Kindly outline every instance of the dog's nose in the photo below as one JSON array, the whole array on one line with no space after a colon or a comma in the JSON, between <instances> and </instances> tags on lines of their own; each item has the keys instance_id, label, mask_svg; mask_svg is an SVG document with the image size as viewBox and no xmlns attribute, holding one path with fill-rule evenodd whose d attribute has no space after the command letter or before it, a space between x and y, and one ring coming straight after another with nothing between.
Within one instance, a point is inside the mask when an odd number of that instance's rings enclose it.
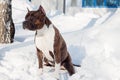
<instances>
[{"instance_id":1,"label":"dog's nose","mask_svg":"<svg viewBox=\"0 0 120 80\"><path fill-rule=\"evenodd\" d=\"M23 24L23 28L24 30L27 26L27 21L24 21Z\"/></svg>"}]
</instances>

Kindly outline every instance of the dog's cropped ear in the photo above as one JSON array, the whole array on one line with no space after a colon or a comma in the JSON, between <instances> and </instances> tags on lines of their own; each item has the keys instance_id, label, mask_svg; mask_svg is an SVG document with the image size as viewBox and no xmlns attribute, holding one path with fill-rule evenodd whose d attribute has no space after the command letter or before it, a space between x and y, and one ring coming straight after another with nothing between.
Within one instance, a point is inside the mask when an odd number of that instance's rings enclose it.
<instances>
[{"instance_id":1,"label":"dog's cropped ear","mask_svg":"<svg viewBox=\"0 0 120 80\"><path fill-rule=\"evenodd\" d=\"M45 11L41 5L40 5L38 10L40 11L45 15L46 15Z\"/></svg>"}]
</instances>

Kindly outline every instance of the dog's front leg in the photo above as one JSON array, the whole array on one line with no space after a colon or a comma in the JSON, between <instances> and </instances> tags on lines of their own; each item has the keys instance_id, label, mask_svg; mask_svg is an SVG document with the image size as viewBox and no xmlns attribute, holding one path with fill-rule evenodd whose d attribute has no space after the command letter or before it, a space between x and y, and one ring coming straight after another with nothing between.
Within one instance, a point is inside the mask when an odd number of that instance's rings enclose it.
<instances>
[{"instance_id":1,"label":"dog's front leg","mask_svg":"<svg viewBox=\"0 0 120 80\"><path fill-rule=\"evenodd\" d=\"M58 47L54 53L55 55L55 73L54 71L55 75L55 79L56 78L59 80L60 76L59 74L60 72L61 59L60 51Z\"/></svg>"},{"instance_id":2,"label":"dog's front leg","mask_svg":"<svg viewBox=\"0 0 120 80\"><path fill-rule=\"evenodd\" d=\"M55 78L57 78L59 80L60 76L59 74L60 72L60 63L55 63L55 70L54 74Z\"/></svg>"},{"instance_id":3,"label":"dog's front leg","mask_svg":"<svg viewBox=\"0 0 120 80\"><path fill-rule=\"evenodd\" d=\"M37 51L38 61L40 73L41 75L43 72L43 55L42 50L41 52L38 48Z\"/></svg>"}]
</instances>

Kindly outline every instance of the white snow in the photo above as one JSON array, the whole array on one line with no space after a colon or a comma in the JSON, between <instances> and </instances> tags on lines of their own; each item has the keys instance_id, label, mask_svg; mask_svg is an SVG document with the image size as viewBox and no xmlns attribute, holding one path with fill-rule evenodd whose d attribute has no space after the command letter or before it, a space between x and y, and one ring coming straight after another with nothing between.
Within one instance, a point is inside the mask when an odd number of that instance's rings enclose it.
<instances>
[{"instance_id":1,"label":"white snow","mask_svg":"<svg viewBox=\"0 0 120 80\"><path fill-rule=\"evenodd\" d=\"M99 17L99 13L98 15L94 13L84 12L81 11L72 16L68 15L58 14L53 15L48 14L48 16L52 16L50 18L53 23L60 31L64 38L66 42L68 47L68 51L69 51L72 58L73 63L76 64L80 64L81 66L80 68L75 66L76 72L73 76L69 77L69 80L120 80L120 75L119 77L120 71L120 26L120 19L119 21L120 13L120 9L111 9L103 15ZM48 68L44 69L44 74L42 75L41 76L38 67L38 63L35 46L34 43L34 32L22 29L22 22L24 19L24 17L27 12L26 8L27 6L31 10L35 9L33 5L26 0L14 0L12 1L13 7L12 6L13 12L13 16L14 22L16 26L15 42L12 44L0 44L0 80L56 80L53 76L53 70L55 69ZM61 73L63 72L60 73L66 76L65 72Z\"/></svg>"}]
</instances>

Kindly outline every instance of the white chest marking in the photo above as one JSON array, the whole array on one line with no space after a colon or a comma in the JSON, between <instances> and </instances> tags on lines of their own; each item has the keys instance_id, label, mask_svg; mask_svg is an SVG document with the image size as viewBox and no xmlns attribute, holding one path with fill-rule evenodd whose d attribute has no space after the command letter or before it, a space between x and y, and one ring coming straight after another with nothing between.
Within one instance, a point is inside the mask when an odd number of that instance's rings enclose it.
<instances>
[{"instance_id":1,"label":"white chest marking","mask_svg":"<svg viewBox=\"0 0 120 80\"><path fill-rule=\"evenodd\" d=\"M50 56L49 51L55 52L54 51L54 47L53 49L54 45L54 41L55 31L52 24L49 26L49 27L48 29L46 25L44 25L42 29L38 30L37 29L37 34L35 38L35 43L37 48L41 50L46 58L51 61L53 61L53 58Z\"/></svg>"}]
</instances>

